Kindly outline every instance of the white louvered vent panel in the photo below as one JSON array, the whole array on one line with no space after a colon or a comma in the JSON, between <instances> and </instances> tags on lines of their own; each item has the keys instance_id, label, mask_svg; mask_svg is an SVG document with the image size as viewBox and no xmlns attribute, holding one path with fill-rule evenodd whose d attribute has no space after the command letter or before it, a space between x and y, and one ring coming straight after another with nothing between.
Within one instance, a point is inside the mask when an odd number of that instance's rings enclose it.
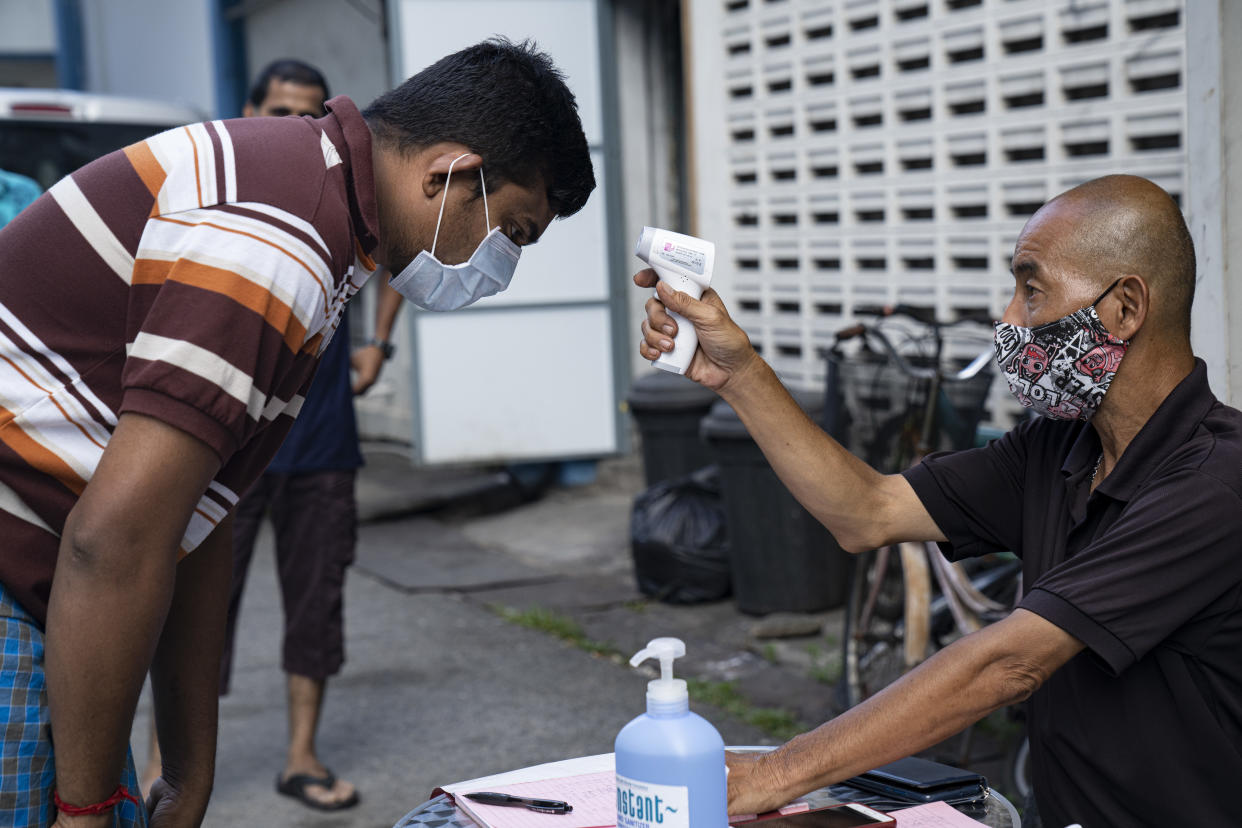
<instances>
[{"instance_id":1,"label":"white louvered vent panel","mask_svg":"<svg viewBox=\"0 0 1242 828\"><path fill-rule=\"evenodd\" d=\"M703 0L719 9L709 16L690 3L690 21L711 19L720 44L716 54L693 57L716 62L710 74L725 105L719 122L695 127L723 129L724 157L699 160L698 175L723 177L726 194L709 213L721 222L698 228L719 243L731 282L727 287L738 320L788 383L810 388L823 381L823 364L817 349L831 343L832 332L856 320L855 306L899 302L935 307L941 316L984 308L999 316L1013 290L1008 261L1021 228L1037 205L1070 187L1107 172L1126 171L1148 176L1179 198L1185 190L1185 0L988 0L975 4L920 0ZM1016 411L1003 387L994 389L990 404L1002 425ZM954 344L953 356L964 356L975 344Z\"/></svg>"}]
</instances>

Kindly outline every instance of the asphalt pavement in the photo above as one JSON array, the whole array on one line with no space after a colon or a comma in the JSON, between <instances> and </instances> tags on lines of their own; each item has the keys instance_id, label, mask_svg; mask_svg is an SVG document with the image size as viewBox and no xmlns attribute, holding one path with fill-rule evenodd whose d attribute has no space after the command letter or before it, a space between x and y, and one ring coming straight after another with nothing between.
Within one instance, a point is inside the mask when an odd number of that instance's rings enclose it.
<instances>
[{"instance_id":1,"label":"asphalt pavement","mask_svg":"<svg viewBox=\"0 0 1242 828\"><path fill-rule=\"evenodd\" d=\"M275 779L283 764L287 733L284 676L280 669L281 612L270 527L261 532L240 616L232 692L221 701L217 775L205 826L311 826L315 828L392 825L439 785L547 761L611 751L617 730L643 710L647 674L631 668L613 651L594 650L556 625L523 626L525 616L563 622L579 611L633 616L616 634L587 633L629 654L657 634L687 634L676 621L644 607L629 575L628 520L630 497L642 486L635 458L605 461L595 484L555 489L526 505L506 475L476 470L420 470L411 468L397 448L367 445L368 465L359 480L360 526L357 561L348 578L345 597L347 661L340 675L329 681L318 744L321 757L337 774L358 784L362 802L353 809L322 815L274 792ZM734 716L696 702L731 744L773 743L772 736ZM145 760L150 701L143 696L131 742L140 768ZM692 654L700 660L740 655L726 647L698 653L688 634ZM542 615L522 612L536 605L550 608ZM726 601L716 610L732 616Z\"/></svg>"},{"instance_id":2,"label":"asphalt pavement","mask_svg":"<svg viewBox=\"0 0 1242 828\"><path fill-rule=\"evenodd\" d=\"M643 599L635 585L629 547L631 498L644 487L637 455L601 460L594 482L533 492L502 471L412 468L400 447L369 443L358 485L360 524L357 558L345 585L346 665L328 685L318 744L321 760L360 789L361 803L350 810L320 814L274 792L276 776L283 766L287 734L284 674L280 671L281 611L270 526L260 534L239 621L232 692L221 701L217 775L205 826L389 827L429 796L436 786L548 761L611 751L617 731L645 708L645 685L655 671L633 669L624 661L653 637L673 634L687 641L688 655L677 662L679 675L694 679L692 708L714 723L728 744L774 744L837 713L841 611L759 619L739 613L730 600L676 607ZM131 742L140 768L145 760L150 701L143 696Z\"/></svg>"}]
</instances>

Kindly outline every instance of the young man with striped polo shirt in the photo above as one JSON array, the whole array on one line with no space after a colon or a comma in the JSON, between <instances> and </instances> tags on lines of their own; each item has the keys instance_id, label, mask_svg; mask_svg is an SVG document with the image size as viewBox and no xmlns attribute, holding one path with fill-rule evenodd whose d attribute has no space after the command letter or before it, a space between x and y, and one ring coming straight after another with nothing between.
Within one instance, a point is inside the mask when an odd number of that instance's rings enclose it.
<instances>
[{"instance_id":1,"label":"young man with striped polo shirt","mask_svg":"<svg viewBox=\"0 0 1242 828\"><path fill-rule=\"evenodd\" d=\"M230 513L242 491L262 472L297 414L319 356L333 335L345 306L379 261L395 274L429 272L425 255L438 232L434 264L465 262L497 231L517 245L533 243L554 217L578 211L595 185L574 98L549 59L529 47L492 40L447 57L375 101L363 114L344 96L329 101L325 118L220 120L169 131L88 165L65 178L0 233L0 538L0 634L5 640L0 678L12 700L0 757L0 823L83 826L145 823L125 745L145 672L151 672L165 770L150 797L153 826L197 825L205 812L214 766L218 674L230 577ZM406 294L433 305L439 289Z\"/></svg>"}]
</instances>

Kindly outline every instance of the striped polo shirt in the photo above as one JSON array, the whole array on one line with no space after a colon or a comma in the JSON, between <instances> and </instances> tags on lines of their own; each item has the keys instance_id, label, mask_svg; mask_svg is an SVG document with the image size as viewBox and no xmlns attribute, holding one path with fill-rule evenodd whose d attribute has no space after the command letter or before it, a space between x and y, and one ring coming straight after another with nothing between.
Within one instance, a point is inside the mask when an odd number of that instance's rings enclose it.
<instances>
[{"instance_id":1,"label":"striped polo shirt","mask_svg":"<svg viewBox=\"0 0 1242 828\"><path fill-rule=\"evenodd\" d=\"M265 469L297 414L320 354L329 342L348 301L370 275L377 230L369 130L352 101L337 96L323 118L255 118L208 122L171 130L90 163L58 183L0 232L0 580L32 615L43 621L64 520L91 478L121 413L132 412L154 417L197 437L218 453L223 465L198 504L181 541L181 554L191 552L231 510L246 487Z\"/></svg>"}]
</instances>

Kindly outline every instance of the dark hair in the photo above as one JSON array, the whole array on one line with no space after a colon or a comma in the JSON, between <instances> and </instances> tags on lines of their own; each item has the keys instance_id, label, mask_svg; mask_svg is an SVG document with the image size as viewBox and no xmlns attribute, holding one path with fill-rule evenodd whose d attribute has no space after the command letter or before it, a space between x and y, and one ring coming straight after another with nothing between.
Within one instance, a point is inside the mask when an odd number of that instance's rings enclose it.
<instances>
[{"instance_id":1,"label":"dark hair","mask_svg":"<svg viewBox=\"0 0 1242 828\"><path fill-rule=\"evenodd\" d=\"M322 74L315 68L301 61L286 58L273 61L260 73L251 89L249 96L249 103L256 108L261 106L268 93L271 80L286 81L308 86L317 86L322 89L325 101L330 97L328 86Z\"/></svg>"},{"instance_id":2,"label":"dark hair","mask_svg":"<svg viewBox=\"0 0 1242 828\"><path fill-rule=\"evenodd\" d=\"M528 187L541 175L546 185L548 202L555 215L565 218L581 209L595 185L591 159L574 98L550 57L529 40L518 44L498 36L443 58L372 102L362 113L379 141L407 152L443 141L460 142L482 157L489 192L506 180Z\"/></svg>"}]
</instances>

